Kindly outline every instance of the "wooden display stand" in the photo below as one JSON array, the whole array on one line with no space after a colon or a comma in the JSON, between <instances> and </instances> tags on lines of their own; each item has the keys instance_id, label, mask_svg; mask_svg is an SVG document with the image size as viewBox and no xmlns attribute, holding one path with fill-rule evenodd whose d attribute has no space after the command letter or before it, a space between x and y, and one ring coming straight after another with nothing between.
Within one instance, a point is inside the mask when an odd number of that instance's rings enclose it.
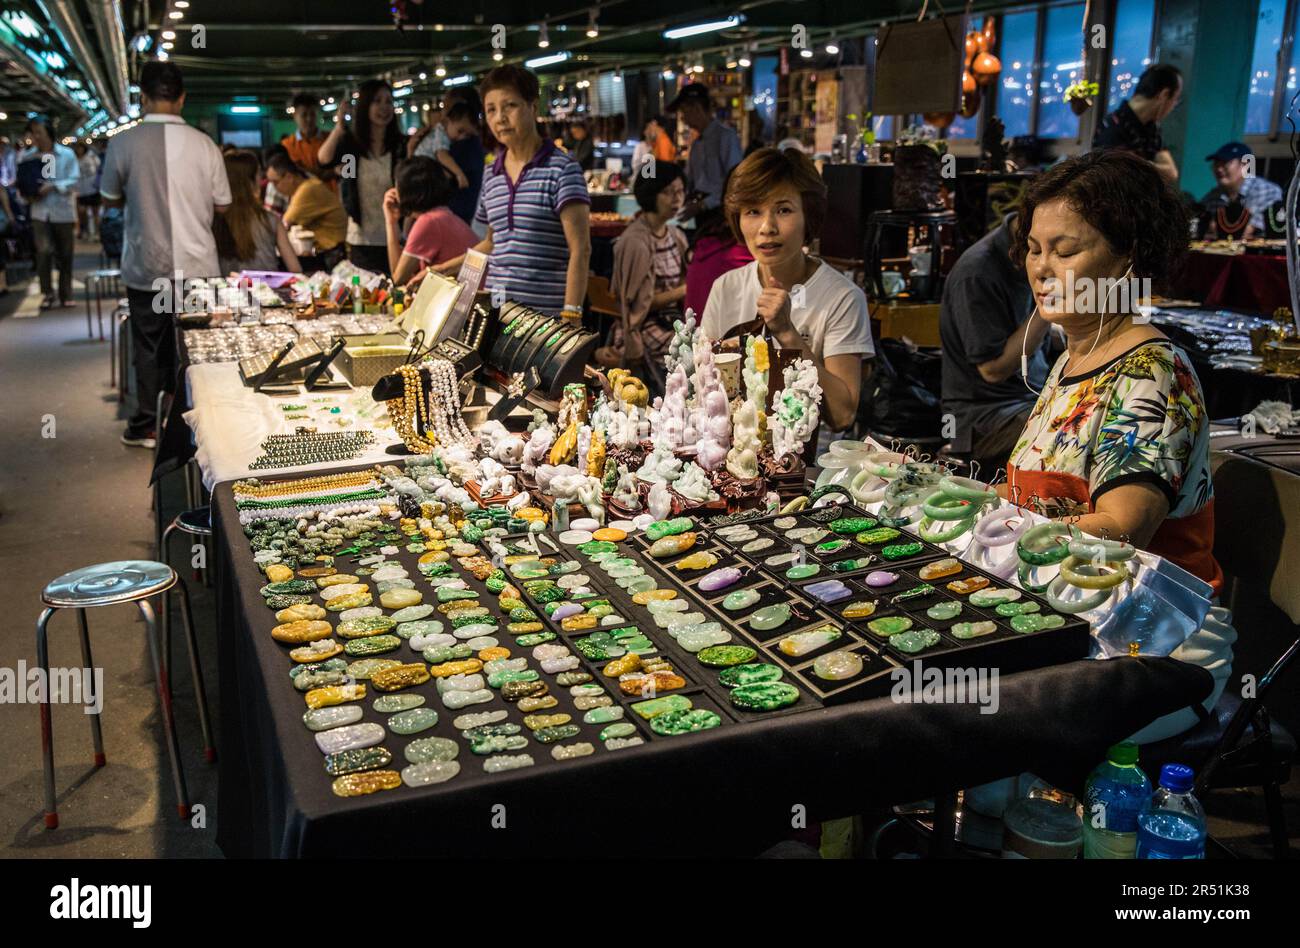
<instances>
[{"instance_id":1,"label":"wooden display stand","mask_svg":"<svg viewBox=\"0 0 1300 948\"><path fill-rule=\"evenodd\" d=\"M871 314L880 321L880 338L901 339L905 337L920 347L941 347L939 326L940 318L940 303L928 303L885 302L875 306Z\"/></svg>"}]
</instances>

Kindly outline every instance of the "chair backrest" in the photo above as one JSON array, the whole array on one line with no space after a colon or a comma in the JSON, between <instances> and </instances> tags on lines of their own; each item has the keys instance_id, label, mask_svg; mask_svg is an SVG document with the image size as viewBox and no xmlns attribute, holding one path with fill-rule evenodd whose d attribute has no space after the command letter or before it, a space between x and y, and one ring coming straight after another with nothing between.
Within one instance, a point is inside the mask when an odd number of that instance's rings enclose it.
<instances>
[{"instance_id":1,"label":"chair backrest","mask_svg":"<svg viewBox=\"0 0 1300 948\"><path fill-rule=\"evenodd\" d=\"M590 274L588 281L587 294L590 307L593 311L616 316L621 316L621 310L617 299L611 291L610 280L606 277Z\"/></svg>"},{"instance_id":2,"label":"chair backrest","mask_svg":"<svg viewBox=\"0 0 1300 948\"><path fill-rule=\"evenodd\" d=\"M1215 499L1215 536L1214 555L1227 575L1249 579L1253 585L1266 589L1272 602L1295 623L1300 623L1300 584L1293 580L1300 571L1300 533L1286 512L1300 509L1300 478L1282 469L1240 456L1216 454L1212 458Z\"/></svg>"}]
</instances>

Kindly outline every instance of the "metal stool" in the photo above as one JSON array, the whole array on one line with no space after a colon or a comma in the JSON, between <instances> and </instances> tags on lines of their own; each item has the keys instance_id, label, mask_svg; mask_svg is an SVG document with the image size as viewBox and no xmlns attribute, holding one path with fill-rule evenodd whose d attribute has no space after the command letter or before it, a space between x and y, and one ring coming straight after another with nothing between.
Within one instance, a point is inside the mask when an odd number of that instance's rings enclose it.
<instances>
[{"instance_id":1,"label":"metal stool","mask_svg":"<svg viewBox=\"0 0 1300 948\"><path fill-rule=\"evenodd\" d=\"M86 608L134 602L144 618L177 797L177 810L183 820L190 816L170 693L167 668L161 663L154 611L148 599L162 594L166 611L171 587L179 587L200 720L208 761L215 760L204 687L185 585L169 565L148 561L120 561L94 565L67 573L47 585L41 595L46 607L36 624L37 661L46 682L50 682L47 642L47 626L56 609L75 609L78 613L83 661L88 669L93 667L86 614ZM51 829L58 827L54 771L52 725L49 688L40 706L45 798L44 824ZM91 714L91 725L95 768L106 764L99 715Z\"/></svg>"},{"instance_id":2,"label":"metal stool","mask_svg":"<svg viewBox=\"0 0 1300 948\"><path fill-rule=\"evenodd\" d=\"M177 515L163 532L160 541L159 557L162 562L170 565L170 551L169 542L173 533L178 531L193 536L205 538L213 535L211 524L211 509L208 505L183 512ZM164 667L171 668L170 604L165 602L162 617L162 632ZM188 626L192 626L192 618L188 614L185 620ZM184 606L188 613L189 607L188 598L186 595ZM204 577L208 575L206 565L203 571Z\"/></svg>"},{"instance_id":3,"label":"metal stool","mask_svg":"<svg viewBox=\"0 0 1300 948\"><path fill-rule=\"evenodd\" d=\"M89 338L94 338L94 331L91 319L91 288L93 283L96 314L99 326L99 340L104 341L102 313L102 294L104 284L109 283L113 289L117 289L121 274L120 268L103 268L94 270L86 275L83 282L86 296L86 312Z\"/></svg>"},{"instance_id":4,"label":"metal stool","mask_svg":"<svg viewBox=\"0 0 1300 948\"><path fill-rule=\"evenodd\" d=\"M129 343L129 304L127 299L121 298L117 302L109 321L110 339L110 387L119 388L119 402L124 401L126 392L126 380L127 368L126 361Z\"/></svg>"}]
</instances>

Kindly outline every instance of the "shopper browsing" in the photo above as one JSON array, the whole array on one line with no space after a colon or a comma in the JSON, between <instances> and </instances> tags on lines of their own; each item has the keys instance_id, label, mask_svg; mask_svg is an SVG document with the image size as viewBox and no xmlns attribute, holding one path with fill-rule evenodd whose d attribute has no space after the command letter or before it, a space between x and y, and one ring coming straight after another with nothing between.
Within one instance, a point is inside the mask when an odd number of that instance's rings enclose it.
<instances>
[{"instance_id":1,"label":"shopper browsing","mask_svg":"<svg viewBox=\"0 0 1300 948\"><path fill-rule=\"evenodd\" d=\"M222 275L245 270L302 272L299 261L288 239L286 228L280 217L262 206L259 182L260 167L256 155L248 151L238 150L224 157L224 162L232 198L229 208L213 224Z\"/></svg>"},{"instance_id":2,"label":"shopper browsing","mask_svg":"<svg viewBox=\"0 0 1300 948\"><path fill-rule=\"evenodd\" d=\"M100 163L98 153L82 142L78 142L72 147L77 157L80 175L77 188L78 237L82 239L94 239L98 229L98 217L100 202L98 183Z\"/></svg>"},{"instance_id":3,"label":"shopper browsing","mask_svg":"<svg viewBox=\"0 0 1300 948\"><path fill-rule=\"evenodd\" d=\"M1215 529L1207 415L1202 390L1190 360L1149 320L1137 318L1137 294L1123 283L1130 278L1164 283L1180 260L1188 242L1188 219L1183 203L1150 162L1121 151L1091 153L1059 163L1030 184L1022 199L1011 256L1025 270L1037 302L1036 315L1065 332L1067 348L1052 368L1008 463L1005 490L1024 504L1031 496L1042 514L1066 518L1080 530L1099 537L1129 538L1134 545L1163 556L1219 590L1224 577L1212 553ZM1203 626L1171 656L1206 666L1217 686L1203 707L1213 709L1229 675L1234 633L1227 610L1215 607ZM1197 716L1187 709L1142 732L1141 743L1177 733L1196 723Z\"/></svg>"},{"instance_id":4,"label":"shopper browsing","mask_svg":"<svg viewBox=\"0 0 1300 948\"><path fill-rule=\"evenodd\" d=\"M1180 71L1175 66L1159 64L1147 68L1140 77L1132 97L1106 116L1095 132L1092 142L1093 150L1114 149L1127 150L1154 164L1163 179L1175 185L1180 175L1170 151L1164 145L1159 125L1181 102L1183 83Z\"/></svg>"},{"instance_id":5,"label":"shopper browsing","mask_svg":"<svg viewBox=\"0 0 1300 948\"><path fill-rule=\"evenodd\" d=\"M487 236L473 248L489 255L486 288L503 292L506 298L552 314L560 312L580 317L586 293L590 252L590 199L584 177L577 163L539 135L537 123L539 84L535 75L519 66L510 65L494 68L480 86L488 125L502 146L492 166L486 171L476 221L487 225ZM460 256L437 267L443 273L455 272L463 261Z\"/></svg>"},{"instance_id":6,"label":"shopper browsing","mask_svg":"<svg viewBox=\"0 0 1300 948\"><path fill-rule=\"evenodd\" d=\"M100 189L105 208L125 207L122 279L127 288L137 386L137 405L121 441L127 445L153 448L157 392L173 389L175 374L172 313L179 294L160 295L154 281L172 281L178 272L182 279L217 277L221 272L212 229L213 213L223 213L232 200L221 152L206 134L187 125L181 117L185 96L182 73L174 63L153 61L144 64L139 79L142 120L138 125L113 137L103 160ZM155 310L155 301L172 299L173 309Z\"/></svg>"},{"instance_id":7,"label":"shopper browsing","mask_svg":"<svg viewBox=\"0 0 1300 948\"><path fill-rule=\"evenodd\" d=\"M581 121L570 122L568 138L565 147L568 152L584 171L592 170L595 162L594 143L590 136L590 132L586 124Z\"/></svg>"},{"instance_id":8,"label":"shopper browsing","mask_svg":"<svg viewBox=\"0 0 1300 948\"><path fill-rule=\"evenodd\" d=\"M383 208L384 194L393 186L397 164L404 155L402 137L395 121L391 87L384 81L377 79L361 83L354 103L346 96L339 104L335 126L318 151L321 166L335 168L341 180L340 195L349 219L347 241L351 249L350 258L357 267L388 274L385 218Z\"/></svg>"},{"instance_id":9,"label":"shopper browsing","mask_svg":"<svg viewBox=\"0 0 1300 948\"><path fill-rule=\"evenodd\" d=\"M826 212L826 188L810 158L800 152L762 148L738 165L726 190L725 210L733 230L755 259L752 263L723 275L712 286L701 327L710 338L720 339L732 328L760 317L780 348L796 350L816 364L823 393L824 418L833 430L842 430L854 423L858 408L864 360L875 356L864 291L829 265L803 252L818 234Z\"/></svg>"},{"instance_id":10,"label":"shopper browsing","mask_svg":"<svg viewBox=\"0 0 1300 948\"><path fill-rule=\"evenodd\" d=\"M318 128L318 98L307 92L299 92L292 100L293 119L296 127L294 132L283 137L280 142L289 157L297 166L310 173L319 173L321 169L319 153L328 136Z\"/></svg>"},{"instance_id":11,"label":"shopper browsing","mask_svg":"<svg viewBox=\"0 0 1300 948\"><path fill-rule=\"evenodd\" d=\"M621 320L614 328L609 349L601 353L612 365L622 364L647 380L654 394L663 390L663 356L674 335L673 320L681 318L681 306L685 296L685 254L687 243L684 233L670 222L683 205L685 194L683 175L679 167L670 163L657 167L654 177L636 175L633 189L640 211L614 245L612 288L620 303Z\"/></svg>"},{"instance_id":12,"label":"shopper browsing","mask_svg":"<svg viewBox=\"0 0 1300 948\"><path fill-rule=\"evenodd\" d=\"M299 259L305 270L330 269L342 258L348 219L338 196L330 187L292 162L286 153L272 156L266 168L266 176L269 186L273 186L289 199L282 218L285 228L298 226L313 233L315 256Z\"/></svg>"},{"instance_id":13,"label":"shopper browsing","mask_svg":"<svg viewBox=\"0 0 1300 948\"><path fill-rule=\"evenodd\" d=\"M469 104L458 102L448 109L442 120L423 131L420 138L409 151L414 155L428 157L439 162L452 174L458 188L467 188L470 184L469 177L452 155L450 150L454 142L477 134L477 122Z\"/></svg>"},{"instance_id":14,"label":"shopper browsing","mask_svg":"<svg viewBox=\"0 0 1300 948\"><path fill-rule=\"evenodd\" d=\"M742 160L742 149L736 132L718 121L713 115L708 87L700 83L691 83L684 87L668 107L669 113L676 113L679 119L698 134L690 147L686 169L687 176L691 190L704 193L702 208L707 209L719 206L723 201L725 183L728 175Z\"/></svg>"},{"instance_id":15,"label":"shopper browsing","mask_svg":"<svg viewBox=\"0 0 1300 948\"><path fill-rule=\"evenodd\" d=\"M461 256L478 241L470 227L446 206L455 189L455 182L446 168L432 158L417 156L402 162L397 171L397 187L386 193L384 205L386 220L389 265L396 283L404 284L423 266L435 266ZM404 247L401 238L401 222L409 218L411 223Z\"/></svg>"},{"instance_id":16,"label":"shopper browsing","mask_svg":"<svg viewBox=\"0 0 1300 948\"><path fill-rule=\"evenodd\" d=\"M50 119L42 116L29 120L26 129L31 145L19 163L35 162L39 167L36 190L27 197L42 295L41 309L49 309L57 304L66 308L75 305L72 298L73 262L77 216L76 195L80 172L76 154L69 148L54 141L54 128ZM56 266L59 272L59 290L56 298L53 283L53 270Z\"/></svg>"}]
</instances>

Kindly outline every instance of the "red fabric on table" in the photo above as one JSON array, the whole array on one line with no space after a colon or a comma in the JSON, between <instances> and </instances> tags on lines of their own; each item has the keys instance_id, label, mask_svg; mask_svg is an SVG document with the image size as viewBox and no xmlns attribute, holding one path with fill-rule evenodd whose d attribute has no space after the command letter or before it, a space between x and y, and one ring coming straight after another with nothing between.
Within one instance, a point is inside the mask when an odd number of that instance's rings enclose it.
<instances>
[{"instance_id":1,"label":"red fabric on table","mask_svg":"<svg viewBox=\"0 0 1300 948\"><path fill-rule=\"evenodd\" d=\"M1286 274L1285 255L1246 254L1232 255L1192 251L1175 288L1174 296L1200 300L1206 308L1238 310L1270 316L1276 308L1291 306Z\"/></svg>"}]
</instances>

